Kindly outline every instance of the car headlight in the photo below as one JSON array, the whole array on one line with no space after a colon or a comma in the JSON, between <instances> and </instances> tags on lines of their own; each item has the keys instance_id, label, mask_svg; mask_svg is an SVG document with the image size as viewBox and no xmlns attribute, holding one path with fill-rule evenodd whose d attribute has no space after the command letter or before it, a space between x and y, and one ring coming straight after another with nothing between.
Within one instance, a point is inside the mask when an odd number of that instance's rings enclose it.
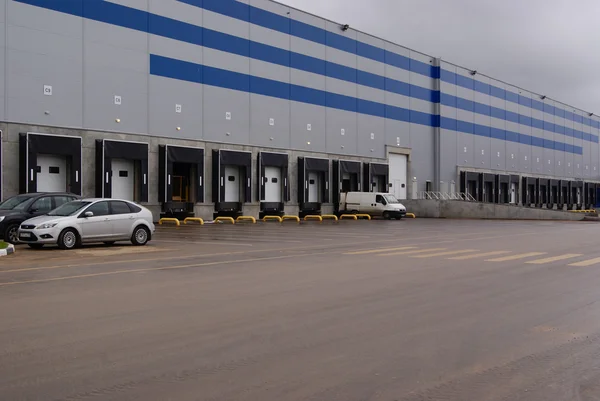
<instances>
[{"instance_id":1,"label":"car headlight","mask_svg":"<svg viewBox=\"0 0 600 401\"><path fill-rule=\"evenodd\" d=\"M0 216L0 222L2 222L5 218L5 216Z\"/></svg>"},{"instance_id":2,"label":"car headlight","mask_svg":"<svg viewBox=\"0 0 600 401\"><path fill-rule=\"evenodd\" d=\"M36 229L49 229L54 227L59 223L46 223L36 227Z\"/></svg>"}]
</instances>

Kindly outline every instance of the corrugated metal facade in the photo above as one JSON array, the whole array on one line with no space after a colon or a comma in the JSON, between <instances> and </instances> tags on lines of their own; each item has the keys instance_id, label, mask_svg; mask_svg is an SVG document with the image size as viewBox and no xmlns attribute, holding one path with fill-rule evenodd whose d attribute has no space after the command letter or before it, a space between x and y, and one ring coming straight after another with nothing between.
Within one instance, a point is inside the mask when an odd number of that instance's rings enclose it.
<instances>
[{"instance_id":1,"label":"corrugated metal facade","mask_svg":"<svg viewBox=\"0 0 600 401\"><path fill-rule=\"evenodd\" d=\"M339 25L267 0L0 0L0 69L0 120L9 122L128 133L385 159L388 146L411 149L411 176L417 177L421 191L425 182L434 180L434 134L440 128L440 180L446 183L457 180L457 168L462 167L571 178L598 179L600 118L445 62L437 67L434 58L350 29L342 32Z\"/></svg>"}]
</instances>

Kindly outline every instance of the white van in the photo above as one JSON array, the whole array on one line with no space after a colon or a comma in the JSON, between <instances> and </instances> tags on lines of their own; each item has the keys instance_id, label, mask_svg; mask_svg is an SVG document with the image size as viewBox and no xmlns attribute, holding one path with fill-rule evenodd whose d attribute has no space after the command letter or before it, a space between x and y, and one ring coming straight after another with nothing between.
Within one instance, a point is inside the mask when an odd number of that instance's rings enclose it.
<instances>
[{"instance_id":1,"label":"white van","mask_svg":"<svg viewBox=\"0 0 600 401\"><path fill-rule=\"evenodd\" d=\"M398 220L406 215L406 210L405 206L401 204L395 196L389 193L377 192L349 192L341 194L339 209L341 214L348 213L361 213L368 214L372 216L381 216L386 219L394 218Z\"/></svg>"}]
</instances>

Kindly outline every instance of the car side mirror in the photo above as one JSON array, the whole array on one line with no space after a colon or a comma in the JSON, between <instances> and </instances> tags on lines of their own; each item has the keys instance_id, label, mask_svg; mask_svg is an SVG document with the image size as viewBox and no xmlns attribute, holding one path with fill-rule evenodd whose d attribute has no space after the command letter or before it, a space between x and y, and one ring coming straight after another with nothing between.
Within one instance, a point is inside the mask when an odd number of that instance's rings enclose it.
<instances>
[{"instance_id":1,"label":"car side mirror","mask_svg":"<svg viewBox=\"0 0 600 401\"><path fill-rule=\"evenodd\" d=\"M92 217L94 215L93 212L89 211L87 211L84 213L84 217L87 218Z\"/></svg>"}]
</instances>

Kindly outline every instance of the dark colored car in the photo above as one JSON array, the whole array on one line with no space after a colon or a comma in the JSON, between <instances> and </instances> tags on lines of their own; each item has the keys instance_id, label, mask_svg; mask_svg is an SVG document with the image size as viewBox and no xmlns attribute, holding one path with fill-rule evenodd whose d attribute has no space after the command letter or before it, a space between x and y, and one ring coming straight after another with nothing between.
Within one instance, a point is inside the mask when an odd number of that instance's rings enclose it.
<instances>
[{"instance_id":1,"label":"dark colored car","mask_svg":"<svg viewBox=\"0 0 600 401\"><path fill-rule=\"evenodd\" d=\"M0 238L7 242L14 243L18 242L17 232L20 224L24 221L31 218L43 215L60 206L65 203L79 198L79 196L70 193L54 192L48 193L32 193L16 195L0 203Z\"/></svg>"}]
</instances>

